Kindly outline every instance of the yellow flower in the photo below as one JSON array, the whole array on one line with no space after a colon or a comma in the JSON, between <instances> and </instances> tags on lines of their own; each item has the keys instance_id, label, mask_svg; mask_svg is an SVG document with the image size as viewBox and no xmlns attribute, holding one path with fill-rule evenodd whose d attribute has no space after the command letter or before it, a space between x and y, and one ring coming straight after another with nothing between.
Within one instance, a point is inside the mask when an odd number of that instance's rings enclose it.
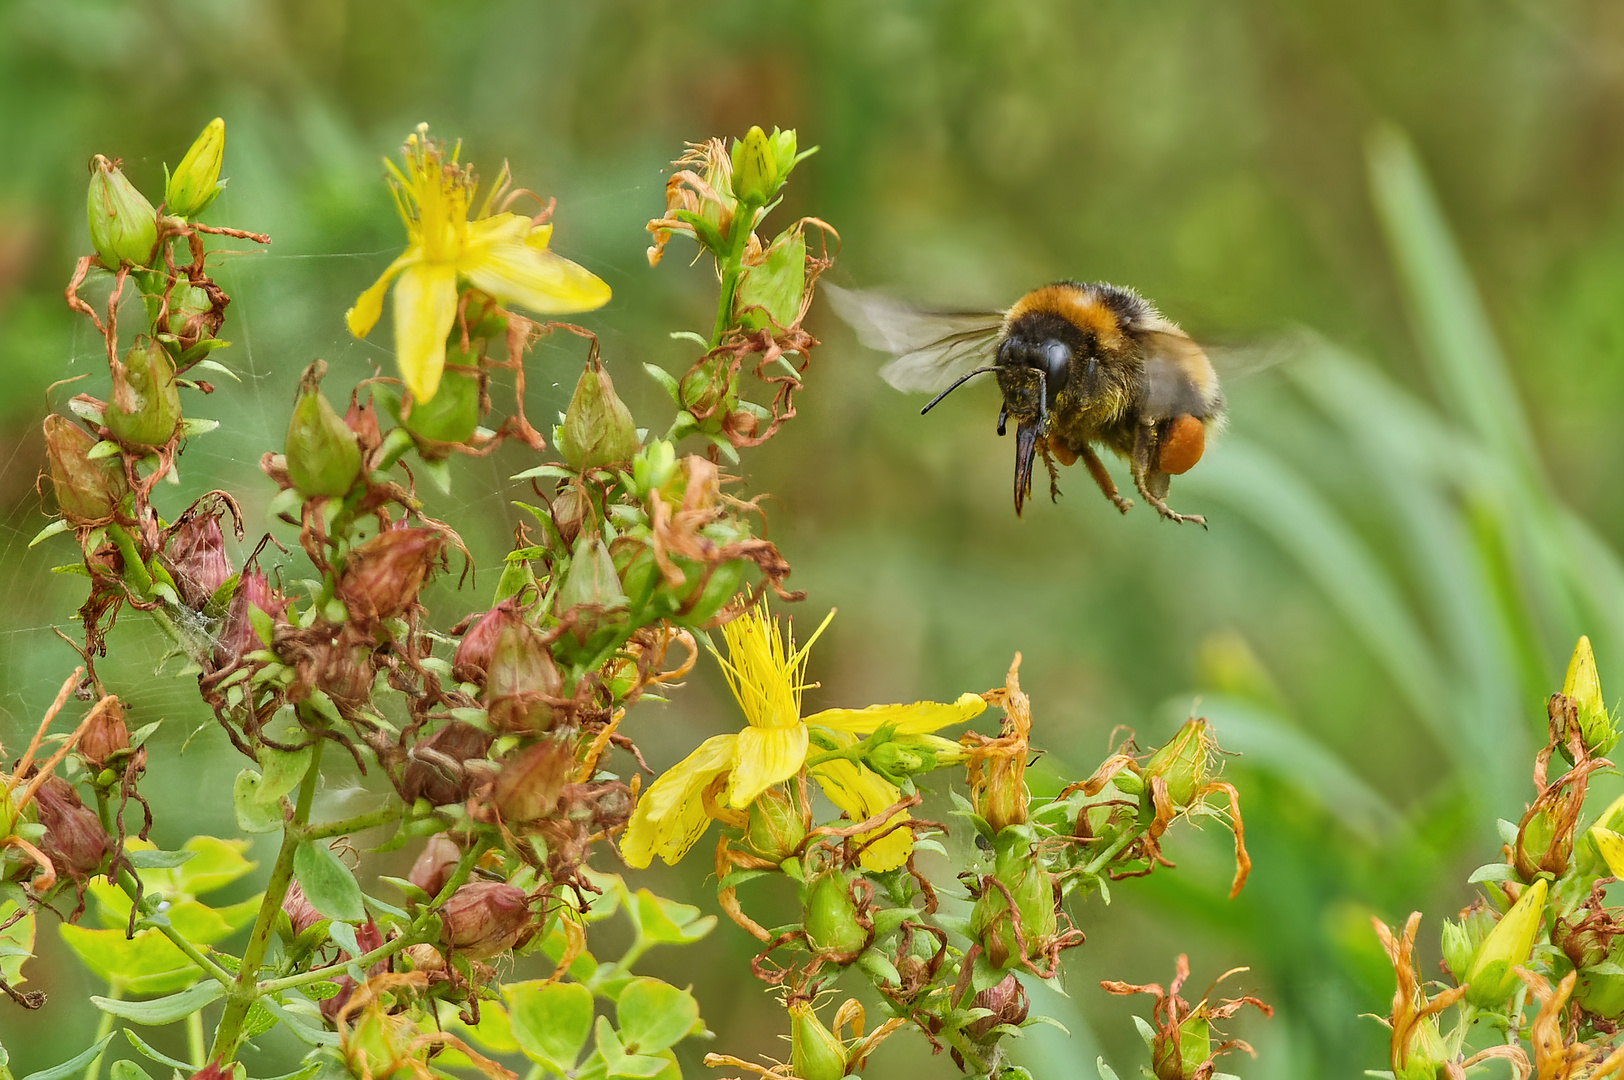
<instances>
[{"instance_id":1,"label":"yellow flower","mask_svg":"<svg viewBox=\"0 0 1624 1080\"><path fill-rule=\"evenodd\" d=\"M748 725L741 732L708 738L688 757L658 778L640 797L621 841L621 852L632 867L645 867L656 853L669 864L677 863L708 828L712 807L743 811L769 787L794 777L807 762L810 743L808 726L818 726L840 749L852 746L863 736L889 725L897 735L919 735L974 718L986 707L982 696L968 692L951 704L928 702L826 710L805 718L801 717L802 678L808 651L833 616L833 611L801 650L781 639L775 621L753 608L723 628L729 656L720 663ZM813 765L809 771L832 802L859 822L899 802L898 787L852 759L832 758ZM912 849L912 833L897 827L864 849L860 859L865 869L883 871L903 865ZM908 817L903 811L887 827Z\"/></svg>"},{"instance_id":2,"label":"yellow flower","mask_svg":"<svg viewBox=\"0 0 1624 1080\"><path fill-rule=\"evenodd\" d=\"M471 166L459 165L460 142L447 158L442 144L428 139L426 123L405 140L405 173L388 161L394 198L408 232L409 246L358 299L345 318L353 335L365 338L380 317L384 292L394 283L394 323L397 358L404 381L418 403L434 397L444 364L446 340L455 320L459 282L464 281L504 304L512 303L546 315L594 310L608 302L611 289L592 273L547 249L552 229L518 213L491 212L493 201L506 184L506 168L472 221L467 216L478 182Z\"/></svg>"}]
</instances>

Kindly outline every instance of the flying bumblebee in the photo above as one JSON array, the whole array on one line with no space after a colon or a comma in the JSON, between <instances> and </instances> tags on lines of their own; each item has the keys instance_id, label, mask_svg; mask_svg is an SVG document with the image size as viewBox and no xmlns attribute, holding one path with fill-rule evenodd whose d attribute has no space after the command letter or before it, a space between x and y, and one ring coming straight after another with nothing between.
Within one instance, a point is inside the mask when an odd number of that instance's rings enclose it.
<instances>
[{"instance_id":1,"label":"flying bumblebee","mask_svg":"<svg viewBox=\"0 0 1624 1080\"><path fill-rule=\"evenodd\" d=\"M1031 492L1033 459L1040 453L1050 474L1051 498L1059 495L1055 461L1067 466L1081 459L1106 497L1125 513L1133 501L1120 495L1093 448L1098 443L1128 460L1136 489L1165 519L1206 525L1201 515L1175 513L1166 503L1171 475L1183 474L1202 457L1207 435L1223 424L1223 400L1216 373L1202 349L1133 290L1107 284L1061 281L1035 289L1002 313L930 314L877 295L826 286L837 313L855 328L864 344L895 356L879 373L898 390L934 394L922 415L974 375L994 373L1003 398L996 431L1004 436L1008 420L1016 422L1014 500L1017 516Z\"/></svg>"}]
</instances>

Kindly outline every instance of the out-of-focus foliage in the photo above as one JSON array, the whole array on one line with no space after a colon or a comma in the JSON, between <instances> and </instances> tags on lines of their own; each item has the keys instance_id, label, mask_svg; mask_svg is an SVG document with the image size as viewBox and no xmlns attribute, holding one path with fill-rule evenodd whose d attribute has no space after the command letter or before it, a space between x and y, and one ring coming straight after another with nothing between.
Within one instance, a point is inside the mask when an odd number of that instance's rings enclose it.
<instances>
[{"instance_id":1,"label":"out-of-focus foliage","mask_svg":"<svg viewBox=\"0 0 1624 1080\"><path fill-rule=\"evenodd\" d=\"M795 492L769 506L772 531L819 608L839 605L809 702L940 697L971 675L992 685L1017 647L1043 744L1076 761L1100 752L1116 723L1165 739L1197 697L1236 750L1256 871L1240 901L1229 905L1223 838L1141 892L1161 899L1165 920L1113 913L1072 960L1071 1001L1033 1005L1066 1020L1074 1039L1029 1038L1030 1063L1048 1078L1091 1075L1088 1015L1121 1032L1131 1005L1094 989L1095 978L1164 979L1165 961L1138 971L1118 961L1173 952L1163 921L1204 933L1197 971L1245 956L1277 1019L1246 1034L1262 1054L1247 1076L1337 1075L1383 1062L1384 1032L1355 1014L1385 1008L1392 979L1367 919L1458 908L1493 816L1518 817L1533 788L1519 774L1577 633L1592 635L1605 682L1624 669L1613 545L1624 510L1610 467L1624 444L1615 416L1624 388L1624 187L1624 20L1606 0L1441 7L1386 0L1363 4L1034 3L597 5L13 0L0 8L0 108L9 164L0 179L0 454L2 742L43 709L69 656L46 627L69 622L76 583L49 576L50 554L24 547L43 522L31 486L45 455L36 435L66 357L92 370L101 346L64 317L59 283L84 243L83 165L93 151L130 152L124 168L149 191L211 116L231 124L228 171L256 178L252 220L222 192L210 215L275 235L271 250L223 262L243 382L209 401L224 427L194 451L262 501L244 506L256 522L273 492L253 464L287 427L290 378L270 357L321 355L349 381L388 357L347 334L341 314L399 240L393 208L379 196L380 159L419 120L462 133L571 208L558 241L615 289L603 354L634 411L661 391L637 384L638 361L629 317L708 330L708 280L646 270L641 222L660 208L668 146L686 136L777 123L823 149L799 168L792 198L841 224L841 281L947 306L996 306L1053 277L1101 278L1138 287L1198 338L1246 354L1301 325L1274 369L1228 380L1231 432L1181 484L1214 527L1205 535L1110 510L1080 473L1063 477L1068 496L1015 522L1005 507L1011 446L993 437L994 391L962 392L924 419L874 378L877 359L833 325L801 419L755 467L751 489ZM197 791L200 810L160 846L206 831L233 766L218 733L182 709L190 687L156 678L133 703L132 724L167 716L147 783ZM732 978L747 942L716 971L655 972L696 983L723 1044L783 1056L757 1028L768 1004ZM500 455L457 465L457 505L481 508L489 533L463 536L493 584L515 511L476 493L515 469ZM691 733L726 728L725 688L707 680L670 719L684 734L646 743L652 765L668 766ZM126 685L145 679L162 647L132 620L115 646ZM93 992L62 950L35 963L30 983L67 998ZM1 1025L17 1076L58 1060L51 1047ZM570 377L531 378L532 416L564 408ZM699 899L699 870L660 891ZM97 1021L88 1006L68 1036L85 1045ZM1368 133L1384 120L1407 132L1412 146ZM873 1069L907 1067L884 1047Z\"/></svg>"}]
</instances>

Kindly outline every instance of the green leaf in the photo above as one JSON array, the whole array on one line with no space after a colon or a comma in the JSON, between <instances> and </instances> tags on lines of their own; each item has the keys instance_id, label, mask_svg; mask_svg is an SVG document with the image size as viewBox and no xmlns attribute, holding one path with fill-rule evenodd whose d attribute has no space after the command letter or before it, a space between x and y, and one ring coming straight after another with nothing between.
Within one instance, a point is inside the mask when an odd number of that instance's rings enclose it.
<instances>
[{"instance_id":1,"label":"green leaf","mask_svg":"<svg viewBox=\"0 0 1624 1080\"><path fill-rule=\"evenodd\" d=\"M196 896L214 891L231 884L252 871L258 865L243 856L250 843L245 840L230 840L204 835L191 838L182 845L183 850L194 852L197 857L185 863L174 874L175 889L165 891L183 893Z\"/></svg>"},{"instance_id":2,"label":"green leaf","mask_svg":"<svg viewBox=\"0 0 1624 1080\"><path fill-rule=\"evenodd\" d=\"M805 287L806 243L800 226L792 226L774 240L762 264L746 269L739 283L736 302L739 324L751 330L789 326L798 314Z\"/></svg>"},{"instance_id":3,"label":"green leaf","mask_svg":"<svg viewBox=\"0 0 1624 1080\"><path fill-rule=\"evenodd\" d=\"M21 975L21 967L33 953L36 929L36 915L30 911L0 933L0 946L20 950L0 957L0 975L8 984L16 985L24 981ZM15 914L18 905L12 901L0 902L0 924L3 924Z\"/></svg>"},{"instance_id":4,"label":"green leaf","mask_svg":"<svg viewBox=\"0 0 1624 1080\"><path fill-rule=\"evenodd\" d=\"M326 845L305 840L299 843L294 854L294 873L306 897L317 911L328 918L349 922L362 922L367 918L361 891L352 873Z\"/></svg>"},{"instance_id":5,"label":"green leaf","mask_svg":"<svg viewBox=\"0 0 1624 1080\"><path fill-rule=\"evenodd\" d=\"M224 989L219 982L209 979L187 990L161 998L143 1001L118 1000L96 996L91 997L91 1002L104 1012L148 1026L159 1026L184 1019L223 995Z\"/></svg>"},{"instance_id":6,"label":"green leaf","mask_svg":"<svg viewBox=\"0 0 1624 1080\"><path fill-rule=\"evenodd\" d=\"M195 857L196 851L165 851L153 849L132 851L128 853L128 861L135 869L171 869L179 866Z\"/></svg>"},{"instance_id":7,"label":"green leaf","mask_svg":"<svg viewBox=\"0 0 1624 1080\"><path fill-rule=\"evenodd\" d=\"M265 802L259 797L263 778L252 768L243 768L234 779L232 791L233 807L238 827L242 832L264 834L282 831L285 819L279 804Z\"/></svg>"},{"instance_id":8,"label":"green leaf","mask_svg":"<svg viewBox=\"0 0 1624 1080\"><path fill-rule=\"evenodd\" d=\"M504 989L508 1002L512 1035L522 1052L533 1061L562 1075L572 1071L591 1030L593 1017L593 995L586 987L576 983L553 983L527 982L507 985Z\"/></svg>"},{"instance_id":9,"label":"green leaf","mask_svg":"<svg viewBox=\"0 0 1624 1080\"><path fill-rule=\"evenodd\" d=\"M688 1034L699 1021L699 1007L692 994L654 978L642 977L630 982L620 994L617 1004L620 1037L628 1053L651 1054L669 1048Z\"/></svg>"},{"instance_id":10,"label":"green leaf","mask_svg":"<svg viewBox=\"0 0 1624 1080\"><path fill-rule=\"evenodd\" d=\"M199 418L188 418L182 419L180 426L180 435L188 438L214 431L220 426L220 422L216 420Z\"/></svg>"},{"instance_id":11,"label":"green leaf","mask_svg":"<svg viewBox=\"0 0 1624 1080\"><path fill-rule=\"evenodd\" d=\"M716 916L702 916L699 908L658 897L646 888L642 888L635 894L627 908L639 935L646 941L656 943L685 944L700 940L716 925Z\"/></svg>"},{"instance_id":12,"label":"green leaf","mask_svg":"<svg viewBox=\"0 0 1624 1080\"><path fill-rule=\"evenodd\" d=\"M111 1080L152 1080L151 1075L133 1061L126 1059L120 1059L113 1062L110 1068L110 1074Z\"/></svg>"},{"instance_id":13,"label":"green leaf","mask_svg":"<svg viewBox=\"0 0 1624 1080\"><path fill-rule=\"evenodd\" d=\"M220 373L240 383L241 379L231 369L220 363L211 359L205 359L197 362L194 366L199 368L203 368Z\"/></svg>"},{"instance_id":14,"label":"green leaf","mask_svg":"<svg viewBox=\"0 0 1624 1080\"><path fill-rule=\"evenodd\" d=\"M203 974L185 955L157 929L139 930L132 939L126 940L122 929L105 929L95 930L73 925L64 925L58 928L64 941L93 973L109 983L118 982L128 994L164 994L180 990L195 983Z\"/></svg>"},{"instance_id":15,"label":"green leaf","mask_svg":"<svg viewBox=\"0 0 1624 1080\"><path fill-rule=\"evenodd\" d=\"M72 526L64 519L59 518L47 525L30 540L28 547L31 548L52 536L69 531Z\"/></svg>"},{"instance_id":16,"label":"green leaf","mask_svg":"<svg viewBox=\"0 0 1624 1080\"><path fill-rule=\"evenodd\" d=\"M1469 885L1487 881L1508 881L1517 879L1515 867L1502 861L1483 865L1474 870L1468 879Z\"/></svg>"},{"instance_id":17,"label":"green leaf","mask_svg":"<svg viewBox=\"0 0 1624 1080\"><path fill-rule=\"evenodd\" d=\"M665 1062L660 1058L627 1053L607 1017L599 1016L596 1021L595 1038L597 1050L605 1062L607 1076L632 1078L636 1080L648 1080L665 1070Z\"/></svg>"},{"instance_id":18,"label":"green leaf","mask_svg":"<svg viewBox=\"0 0 1624 1080\"><path fill-rule=\"evenodd\" d=\"M139 1037L132 1029L124 1028L123 1032L126 1038L137 1051L153 1061L181 1070L188 1075L196 1071L195 1066L163 1054L152 1047Z\"/></svg>"},{"instance_id":19,"label":"green leaf","mask_svg":"<svg viewBox=\"0 0 1624 1080\"><path fill-rule=\"evenodd\" d=\"M282 751L262 746L258 751L261 774L255 797L259 801L268 805L275 805L282 797L297 788L308 770L314 748L308 747L295 751Z\"/></svg>"},{"instance_id":20,"label":"green leaf","mask_svg":"<svg viewBox=\"0 0 1624 1080\"><path fill-rule=\"evenodd\" d=\"M99 1055L113 1036L114 1032L110 1032L87 1049L68 1061L56 1066L27 1075L21 1080L64 1080L79 1073L93 1060Z\"/></svg>"}]
</instances>

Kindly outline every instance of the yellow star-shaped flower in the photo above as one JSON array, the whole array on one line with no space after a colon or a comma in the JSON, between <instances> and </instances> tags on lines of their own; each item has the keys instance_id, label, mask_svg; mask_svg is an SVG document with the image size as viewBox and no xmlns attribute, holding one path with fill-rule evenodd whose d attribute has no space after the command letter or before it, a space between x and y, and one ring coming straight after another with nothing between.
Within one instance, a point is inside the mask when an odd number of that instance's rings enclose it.
<instances>
[{"instance_id":1,"label":"yellow star-shaped flower","mask_svg":"<svg viewBox=\"0 0 1624 1080\"><path fill-rule=\"evenodd\" d=\"M837 746L852 746L859 738L889 725L897 735L919 735L976 717L987 705L980 695L968 692L952 703L923 702L829 710L801 717L802 678L808 651L829 621L828 617L800 651L780 637L775 621L753 608L722 628L729 656L721 661L725 676L749 725L739 732L711 737L681 762L657 778L639 798L619 846L631 866L646 867L656 853L670 865L679 861L709 827L708 794L719 805L742 811L769 787L794 777L808 761L809 725L826 730ZM811 766L809 772L832 802L856 821L863 821L901 800L897 786L856 761L834 757ZM889 830L862 850L863 868L882 872L903 865L912 849L912 832L890 826L907 817L905 811L886 825Z\"/></svg>"},{"instance_id":2,"label":"yellow star-shaped flower","mask_svg":"<svg viewBox=\"0 0 1624 1080\"><path fill-rule=\"evenodd\" d=\"M348 327L357 338L366 337L381 315L384 292L394 283L394 324L397 359L403 379L417 402L429 401L437 391L445 359L446 340L455 320L459 282L465 282L503 304L514 304L545 315L587 311L602 307L610 298L610 288L595 275L548 249L551 228L521 214L491 211L495 195L505 185L497 183L472 221L467 215L479 181L470 167L458 164L460 144L447 157L442 144L428 139L426 123L405 140L405 172L386 160L397 208L407 228L409 245L345 315Z\"/></svg>"}]
</instances>

